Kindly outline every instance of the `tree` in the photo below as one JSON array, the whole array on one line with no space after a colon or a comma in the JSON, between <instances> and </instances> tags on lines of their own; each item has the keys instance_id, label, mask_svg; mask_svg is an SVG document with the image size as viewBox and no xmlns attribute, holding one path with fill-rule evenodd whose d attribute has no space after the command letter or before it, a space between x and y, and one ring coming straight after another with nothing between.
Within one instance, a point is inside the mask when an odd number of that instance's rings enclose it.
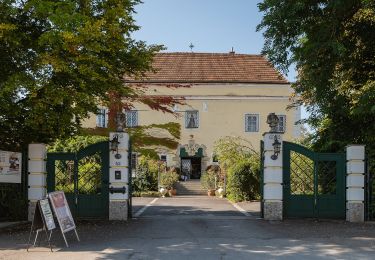
<instances>
[{"instance_id":1,"label":"tree","mask_svg":"<svg viewBox=\"0 0 375 260\"><path fill-rule=\"evenodd\" d=\"M225 136L216 141L214 145L214 152L218 159L220 163L220 167L225 171L226 171L238 162L242 160L247 160L251 157L255 157L255 158L259 159L259 154L253 147L252 143L245 139L240 137L234 136Z\"/></svg>"},{"instance_id":2,"label":"tree","mask_svg":"<svg viewBox=\"0 0 375 260\"><path fill-rule=\"evenodd\" d=\"M141 102L156 110L171 112L170 106L179 102L169 98L151 99L145 96L145 87L140 85L124 85L124 77L140 78L148 71L152 70L151 62L155 53L164 48L160 45L148 45L142 41L136 41L131 38L131 33L139 29L133 20L134 7L141 0L41 0L2 0L0 4L0 136L3 148L21 146L31 142L49 142L56 138L63 138L78 132L80 128L80 122L91 113L96 113L98 104L109 105L114 101L123 108L129 108L136 102Z\"/></svg>"},{"instance_id":3,"label":"tree","mask_svg":"<svg viewBox=\"0 0 375 260\"><path fill-rule=\"evenodd\" d=\"M228 199L236 202L239 201L254 199L259 198L260 188L260 154L253 149L253 145L248 141L240 137L225 136L214 143L214 151L219 160L220 168L223 169L227 177L227 184L226 191Z\"/></svg>"},{"instance_id":4,"label":"tree","mask_svg":"<svg viewBox=\"0 0 375 260\"><path fill-rule=\"evenodd\" d=\"M375 2L367 0L329 0L320 1L300 0L292 1L265 0L258 5L260 11L264 13L262 22L258 25L257 30L263 30L265 41L263 52L282 72L287 73L290 65L295 62L298 72L297 81L291 86L295 89L294 105L304 104L312 115L307 121L316 129L313 146L315 150L328 151L342 150L349 143L365 143L371 153L375 154L375 125L373 121L375 113L375 33Z\"/></svg>"}]
</instances>

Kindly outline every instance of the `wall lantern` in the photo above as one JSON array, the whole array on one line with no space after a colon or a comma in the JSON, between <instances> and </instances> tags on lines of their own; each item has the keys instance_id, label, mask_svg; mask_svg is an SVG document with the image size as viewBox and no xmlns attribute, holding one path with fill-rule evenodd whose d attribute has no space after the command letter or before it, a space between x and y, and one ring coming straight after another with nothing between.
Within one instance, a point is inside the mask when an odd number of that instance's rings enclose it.
<instances>
[{"instance_id":1,"label":"wall lantern","mask_svg":"<svg viewBox=\"0 0 375 260\"><path fill-rule=\"evenodd\" d=\"M281 148L281 144L278 139L277 135L275 133L274 138L274 143L272 145L274 149L274 154L270 156L272 160L276 160L277 159L279 154L280 154Z\"/></svg>"},{"instance_id":2,"label":"wall lantern","mask_svg":"<svg viewBox=\"0 0 375 260\"><path fill-rule=\"evenodd\" d=\"M110 142L110 149L112 152L116 152L115 158L118 159L122 158L120 157L122 156L118 153L118 149L120 142L118 141L119 137L118 134L115 134Z\"/></svg>"}]
</instances>

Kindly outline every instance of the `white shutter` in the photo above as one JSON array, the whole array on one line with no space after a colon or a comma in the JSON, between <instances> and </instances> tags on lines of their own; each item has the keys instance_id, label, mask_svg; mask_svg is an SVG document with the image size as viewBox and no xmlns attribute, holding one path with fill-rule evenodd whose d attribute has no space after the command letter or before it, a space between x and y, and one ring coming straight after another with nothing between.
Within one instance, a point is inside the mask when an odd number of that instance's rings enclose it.
<instances>
[{"instance_id":1,"label":"white shutter","mask_svg":"<svg viewBox=\"0 0 375 260\"><path fill-rule=\"evenodd\" d=\"M104 121L105 119L104 127L107 128L108 126L108 111L109 113L108 109L104 109Z\"/></svg>"}]
</instances>

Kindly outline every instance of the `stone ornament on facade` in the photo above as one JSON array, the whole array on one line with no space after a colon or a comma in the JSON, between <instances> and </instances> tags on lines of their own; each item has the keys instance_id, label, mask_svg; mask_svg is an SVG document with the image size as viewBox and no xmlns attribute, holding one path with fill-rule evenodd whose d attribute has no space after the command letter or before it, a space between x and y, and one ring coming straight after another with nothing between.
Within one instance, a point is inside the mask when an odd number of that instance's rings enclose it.
<instances>
[{"instance_id":1,"label":"stone ornament on facade","mask_svg":"<svg viewBox=\"0 0 375 260\"><path fill-rule=\"evenodd\" d=\"M186 143L183 147L185 148L185 150L189 156L196 156L194 155L198 152L199 148L203 148L200 145L196 144L194 139L192 138L195 136L191 135L190 136L190 140L189 140L187 145Z\"/></svg>"},{"instance_id":2,"label":"stone ornament on facade","mask_svg":"<svg viewBox=\"0 0 375 260\"><path fill-rule=\"evenodd\" d=\"M270 113L267 117L267 124L269 124L270 130L271 133L278 132L277 129L279 121L279 120L278 116L274 113Z\"/></svg>"},{"instance_id":3,"label":"stone ornament on facade","mask_svg":"<svg viewBox=\"0 0 375 260\"><path fill-rule=\"evenodd\" d=\"M119 111L116 115L115 121L116 123L116 132L122 132L125 130L123 130L126 119L125 114L120 112Z\"/></svg>"},{"instance_id":4,"label":"stone ornament on facade","mask_svg":"<svg viewBox=\"0 0 375 260\"><path fill-rule=\"evenodd\" d=\"M199 148L204 148L200 145L195 143L194 136L195 135L190 135L190 141L189 139L188 144L183 145L183 149L184 147L186 152L189 156L196 156L194 155L198 152Z\"/></svg>"}]
</instances>

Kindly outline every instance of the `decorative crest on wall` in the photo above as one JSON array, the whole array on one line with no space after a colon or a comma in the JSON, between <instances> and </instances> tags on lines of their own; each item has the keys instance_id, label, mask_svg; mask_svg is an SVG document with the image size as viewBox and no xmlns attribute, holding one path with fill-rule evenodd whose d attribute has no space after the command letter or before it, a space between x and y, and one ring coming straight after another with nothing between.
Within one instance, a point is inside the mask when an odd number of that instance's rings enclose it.
<instances>
[{"instance_id":1,"label":"decorative crest on wall","mask_svg":"<svg viewBox=\"0 0 375 260\"><path fill-rule=\"evenodd\" d=\"M190 140L189 140L187 145L186 143L183 147L185 148L185 150L189 156L193 156L197 153L199 148L201 148L201 146L195 143L194 136L192 135L190 135Z\"/></svg>"}]
</instances>

